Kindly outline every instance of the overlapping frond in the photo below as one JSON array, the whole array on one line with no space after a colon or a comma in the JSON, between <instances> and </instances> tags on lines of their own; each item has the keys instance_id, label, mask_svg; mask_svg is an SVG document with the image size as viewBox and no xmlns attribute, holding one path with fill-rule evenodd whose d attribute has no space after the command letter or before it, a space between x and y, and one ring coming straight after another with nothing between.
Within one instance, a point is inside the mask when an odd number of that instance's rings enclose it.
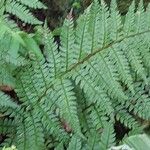
<instances>
[{"instance_id":1,"label":"overlapping frond","mask_svg":"<svg viewBox=\"0 0 150 150\"><path fill-rule=\"evenodd\" d=\"M23 150L29 149L33 150L35 149L40 150L45 149L44 144L44 136L42 126L38 117L30 113L29 114L25 114L24 118L22 122L18 123L16 137L16 144L18 148L18 149Z\"/></svg>"},{"instance_id":2,"label":"overlapping frond","mask_svg":"<svg viewBox=\"0 0 150 150\"><path fill-rule=\"evenodd\" d=\"M28 107L29 111L31 109L33 112L34 116L38 116L38 118L41 122L46 130L56 138L58 138L58 140L64 140L64 142L67 138L67 134L63 129L61 125L61 123L58 117L55 112L56 107L53 102L56 96L56 95L52 94L55 92L51 91L49 95L46 91L47 90L51 80L51 76L49 76L49 72L48 67L42 60L41 62L35 63L33 62L32 66L28 66L24 71L20 73L18 80L17 86L16 87L16 91L20 100L23 104L21 104L25 107ZM30 72L32 74L27 74ZM61 137L63 134L63 138Z\"/></svg>"},{"instance_id":3,"label":"overlapping frond","mask_svg":"<svg viewBox=\"0 0 150 150\"><path fill-rule=\"evenodd\" d=\"M127 127L131 129L136 128L138 128L139 124L138 123L133 117L130 113L126 112L128 111L120 105L119 105L117 106L116 107L116 120L119 121Z\"/></svg>"},{"instance_id":4,"label":"overlapping frond","mask_svg":"<svg viewBox=\"0 0 150 150\"><path fill-rule=\"evenodd\" d=\"M3 3L0 5L2 5L0 9L2 14L5 13L3 14L7 13L12 14L15 16L16 16L22 21L29 24L39 24L43 23L40 21L35 17L34 17L29 8L40 9L46 9L46 7L43 3L38 0L33 0L32 2L28 0L6 0L0 3Z\"/></svg>"}]
</instances>

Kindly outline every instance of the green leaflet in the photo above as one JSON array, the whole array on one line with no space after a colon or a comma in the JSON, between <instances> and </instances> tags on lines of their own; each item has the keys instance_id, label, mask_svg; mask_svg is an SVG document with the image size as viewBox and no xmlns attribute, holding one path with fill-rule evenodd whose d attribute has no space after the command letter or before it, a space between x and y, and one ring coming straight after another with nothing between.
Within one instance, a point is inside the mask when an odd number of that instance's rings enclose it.
<instances>
[{"instance_id":1,"label":"green leaflet","mask_svg":"<svg viewBox=\"0 0 150 150\"><path fill-rule=\"evenodd\" d=\"M38 20L38 19L34 17L32 13L31 13L29 8L39 9L37 8L42 9L40 8L46 9L46 8L43 3L38 0L36 0L32 1L32 3L28 0L6 0L4 5L3 3L1 9L1 10L3 9L2 13L8 13L12 14L16 16L21 20L26 23L33 24L41 24L42 22Z\"/></svg>"},{"instance_id":2,"label":"green leaflet","mask_svg":"<svg viewBox=\"0 0 150 150\"><path fill-rule=\"evenodd\" d=\"M39 9L43 8L46 9L47 8L43 3L38 0L33 0L31 4L31 1L29 0L18 0L16 1L20 2L25 5L32 8L37 9L38 8Z\"/></svg>"}]
</instances>

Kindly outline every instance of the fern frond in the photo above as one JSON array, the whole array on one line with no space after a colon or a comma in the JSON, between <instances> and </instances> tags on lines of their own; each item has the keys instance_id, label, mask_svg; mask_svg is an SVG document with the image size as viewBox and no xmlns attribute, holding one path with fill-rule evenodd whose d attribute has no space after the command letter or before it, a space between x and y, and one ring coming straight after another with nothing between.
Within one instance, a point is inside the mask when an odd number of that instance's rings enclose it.
<instances>
[{"instance_id":1,"label":"fern frond","mask_svg":"<svg viewBox=\"0 0 150 150\"><path fill-rule=\"evenodd\" d=\"M17 67L25 65L27 63L25 59L26 58L24 58L21 56L19 56L19 50L21 46L21 44L18 40L17 33L16 35L12 32L13 33L8 33L6 32L2 38L0 40L1 56L0 54L1 61L1 65L2 63L6 64L5 63L9 65L13 68L12 65L16 66ZM11 72L11 67L10 70Z\"/></svg>"},{"instance_id":2,"label":"fern frond","mask_svg":"<svg viewBox=\"0 0 150 150\"><path fill-rule=\"evenodd\" d=\"M102 47L103 43L103 33L104 31L100 29L98 29L102 26L101 17L102 17L100 13L101 13L101 8L98 1L96 0L95 0L92 5L91 7L90 14L89 25L88 29L89 27L89 31L91 38L92 42L91 47L91 53L96 49L99 47ZM99 36L100 35L102 36Z\"/></svg>"},{"instance_id":3,"label":"fern frond","mask_svg":"<svg viewBox=\"0 0 150 150\"><path fill-rule=\"evenodd\" d=\"M16 109L18 106L14 101L13 103L13 100L7 95L0 91L0 106L1 110L3 107L8 108Z\"/></svg>"},{"instance_id":4,"label":"fern frond","mask_svg":"<svg viewBox=\"0 0 150 150\"><path fill-rule=\"evenodd\" d=\"M74 47L74 41L75 39L73 27L73 23L72 18L69 18L64 21L64 25L63 25L60 38L61 38L62 44L60 47L61 64L61 68L63 72L67 70L68 70L68 69L71 65L75 63L75 62L74 58L75 59L73 54L75 53L73 53Z\"/></svg>"},{"instance_id":5,"label":"fern frond","mask_svg":"<svg viewBox=\"0 0 150 150\"><path fill-rule=\"evenodd\" d=\"M67 150L81 150L81 141L79 137L75 135L73 135L70 142L68 147Z\"/></svg>"},{"instance_id":6,"label":"fern frond","mask_svg":"<svg viewBox=\"0 0 150 150\"><path fill-rule=\"evenodd\" d=\"M134 93L133 80L130 69L130 66L128 60L125 56L124 52L121 50L121 46L116 44L117 45L113 45L110 49L109 57L112 61L112 62L116 68L116 69L118 73L119 77L124 84L127 85L127 86L130 90L133 94Z\"/></svg>"},{"instance_id":7,"label":"fern frond","mask_svg":"<svg viewBox=\"0 0 150 150\"><path fill-rule=\"evenodd\" d=\"M92 127L93 127L91 121L91 119L89 115L90 114L92 109L90 108L93 106L89 106L89 105L86 101L86 97L83 91L80 91L79 88L75 87L75 91L77 100L77 106L78 114L80 122L80 125L82 129L82 132L89 133Z\"/></svg>"},{"instance_id":8,"label":"fern frond","mask_svg":"<svg viewBox=\"0 0 150 150\"><path fill-rule=\"evenodd\" d=\"M7 15L4 15L1 17L2 21L1 19L2 22L0 23L5 22L7 26L8 26L12 29L14 30L18 30L18 26L15 22L15 21L9 19L9 15L5 14Z\"/></svg>"},{"instance_id":9,"label":"fern frond","mask_svg":"<svg viewBox=\"0 0 150 150\"><path fill-rule=\"evenodd\" d=\"M143 91L137 91L136 95L132 98L136 101L137 101L135 105L134 106L134 113L140 115L138 116L147 120L149 120L150 118L149 107L150 109L150 99L148 95L143 93L145 92Z\"/></svg>"},{"instance_id":10,"label":"fern frond","mask_svg":"<svg viewBox=\"0 0 150 150\"><path fill-rule=\"evenodd\" d=\"M101 138L101 149L104 150L109 148L116 143L113 142L115 142L115 138L113 126L112 125L108 123L109 124L106 124L102 133Z\"/></svg>"},{"instance_id":11,"label":"fern frond","mask_svg":"<svg viewBox=\"0 0 150 150\"><path fill-rule=\"evenodd\" d=\"M65 142L68 140L69 136L65 130L64 130L58 117L55 113L55 110L56 108L52 101L51 103L49 100L54 99L53 94L46 96L46 98L41 99L41 100L38 105L37 104L34 108L34 112L35 116L38 116L41 121L43 126L52 136L60 141Z\"/></svg>"},{"instance_id":12,"label":"fern frond","mask_svg":"<svg viewBox=\"0 0 150 150\"><path fill-rule=\"evenodd\" d=\"M93 129L89 135L88 136L88 140L86 145L85 143L85 146L83 148L84 150L89 149L99 149L100 147L100 137L98 132L94 130Z\"/></svg>"},{"instance_id":13,"label":"fern frond","mask_svg":"<svg viewBox=\"0 0 150 150\"><path fill-rule=\"evenodd\" d=\"M42 8L46 9L47 7L42 3L38 0L32 0L32 2L29 0L16 0L19 2L29 7L36 9L38 8L39 9L44 9Z\"/></svg>"},{"instance_id":14,"label":"fern frond","mask_svg":"<svg viewBox=\"0 0 150 150\"><path fill-rule=\"evenodd\" d=\"M98 56L94 58L85 65L87 65L86 70L84 70L82 71L87 72L91 76L90 79L91 80L97 84L98 84L105 90L109 92L107 93L113 97L111 98L118 98L123 97L121 98L126 99L126 96L124 95L120 85L119 84L116 80L117 76L116 72L113 70L115 69L107 57L107 54L106 57L104 53L104 55L98 54L100 55L96 55ZM85 76L85 73L84 74ZM82 81L82 78L81 79Z\"/></svg>"},{"instance_id":15,"label":"fern frond","mask_svg":"<svg viewBox=\"0 0 150 150\"><path fill-rule=\"evenodd\" d=\"M46 88L48 85L50 81L49 71L47 70L48 68L44 62L42 61L37 63L33 62L33 66L30 66L26 67L24 71L19 73L21 74L18 76L18 80L16 88L16 91L21 102L23 102L23 106L28 107L30 108L28 109L33 109L35 115L36 114L38 116L44 127L48 131L55 137L56 137L60 140L64 139L63 140L65 141L67 139L67 135L60 125L60 122L56 115L54 113L52 107L56 108L53 105L53 101L54 97L53 96L52 97L53 93L52 91L50 96L44 91L48 90ZM64 134L63 138L60 136L63 134ZM51 102L48 102L50 98ZM31 74L28 73L30 72ZM36 84L39 83L38 85Z\"/></svg>"},{"instance_id":16,"label":"fern frond","mask_svg":"<svg viewBox=\"0 0 150 150\"><path fill-rule=\"evenodd\" d=\"M88 100L87 102L88 104L95 103L97 102L99 106L100 105L104 107L101 107L104 112L109 115L109 114L113 113L113 108L111 106L111 102L109 101L109 97L104 93L102 88L101 87L96 85L98 83L94 83L94 81L90 79L94 78L93 77L89 75L87 70L82 69L80 70L74 70L77 71L73 73L73 79L75 79L76 84L80 83L80 87L83 88L84 91L87 95ZM102 104L106 103L105 104L105 105Z\"/></svg>"},{"instance_id":17,"label":"fern frond","mask_svg":"<svg viewBox=\"0 0 150 150\"><path fill-rule=\"evenodd\" d=\"M6 3L6 12L10 13L17 16L18 18L27 23L32 24L41 24L42 22L35 18L32 14L27 8L26 6L22 5L19 3L13 0L7 0Z\"/></svg>"},{"instance_id":18,"label":"fern frond","mask_svg":"<svg viewBox=\"0 0 150 150\"><path fill-rule=\"evenodd\" d=\"M24 65L28 63L27 62L24 57L20 56L19 54L21 47L23 43L22 41L23 41L18 34L18 30L16 34L15 29L13 30L9 27L7 23L2 19L0 23L1 25L1 29L0 29L2 32L0 33L2 33L0 37L0 69L1 67L0 73L1 79L0 84L5 85L12 86L10 87L15 87L15 85L14 72L16 68Z\"/></svg>"},{"instance_id":19,"label":"fern frond","mask_svg":"<svg viewBox=\"0 0 150 150\"><path fill-rule=\"evenodd\" d=\"M88 22L89 24L89 10L90 9L86 10L84 14L79 17L77 21L78 24L76 28L76 31L75 36L76 34L75 41L75 47L76 51L74 52L75 54L74 53L76 60L76 62L78 62L82 60L87 53L90 53L91 49L91 39L90 35L88 31L89 26Z\"/></svg>"},{"instance_id":20,"label":"fern frond","mask_svg":"<svg viewBox=\"0 0 150 150\"><path fill-rule=\"evenodd\" d=\"M102 112L100 107L98 108L95 106L94 106L91 108L90 117L92 121L91 121L94 126L96 130L100 130L99 129L104 127L104 125L109 119L105 114L105 112Z\"/></svg>"},{"instance_id":21,"label":"fern frond","mask_svg":"<svg viewBox=\"0 0 150 150\"><path fill-rule=\"evenodd\" d=\"M54 44L54 39L51 32L50 34L49 31L46 30L46 33L44 33L44 45L45 45L44 49L44 53L47 61L48 61L50 70L50 75L51 73L52 78L56 78L59 73L61 69L60 68L60 55L58 51L58 46L57 46L55 42Z\"/></svg>"},{"instance_id":22,"label":"fern frond","mask_svg":"<svg viewBox=\"0 0 150 150\"><path fill-rule=\"evenodd\" d=\"M36 150L34 149L40 150L44 149L44 137L43 132L40 121L39 122L39 118L36 118L38 117L31 115L33 114L25 114L25 118L24 118L23 122L18 123L16 137L16 145L18 149L23 150L27 149Z\"/></svg>"},{"instance_id":23,"label":"fern frond","mask_svg":"<svg viewBox=\"0 0 150 150\"><path fill-rule=\"evenodd\" d=\"M36 103L42 96L44 92L45 90L46 92L46 87L48 86L49 80L49 71L46 65L47 64L42 61L40 62L33 63L33 66L30 66L26 67L24 71L20 72L20 75L18 77L18 82L16 88L16 92L17 92L19 97L20 97L22 102L25 102L25 105L32 104ZM39 83L39 84L36 83L40 82Z\"/></svg>"},{"instance_id":24,"label":"fern frond","mask_svg":"<svg viewBox=\"0 0 150 150\"><path fill-rule=\"evenodd\" d=\"M120 112L117 112L116 117L116 119L126 126L126 127L131 128L138 128L139 124L138 123L133 117L132 115L128 113L125 109L121 110L119 107L120 110L117 110Z\"/></svg>"},{"instance_id":25,"label":"fern frond","mask_svg":"<svg viewBox=\"0 0 150 150\"><path fill-rule=\"evenodd\" d=\"M0 48L5 52L0 67L5 69L12 68L13 72L11 71L10 76L15 78L16 82L15 91L18 97L17 104L8 96L0 91L0 105L2 114L7 115L12 121L12 118L17 126L13 141L18 149L44 149L48 148L67 149L100 149L104 150L108 149L115 144L115 135L114 131L115 119L133 131L142 129L139 124L139 120L149 121L150 117L149 108L150 110L150 96L149 83L150 67L149 63L150 53L149 37L150 33L149 26L145 24L145 18L149 18L149 14L143 11L143 6L139 5L137 12L135 12L134 2L131 6L123 21L117 9L116 2L113 0L109 9L103 0L99 4L98 0L95 0L77 20L76 26L70 16L66 19L62 28L60 45L60 49L54 41L54 38L49 30L45 29L41 36L42 41L38 43L34 39L34 34L28 34L23 32L13 31L5 24L0 22L1 27L0 30ZM17 10L12 12L21 18L20 11L26 16L31 14L28 8L28 1L24 2L7 0L7 4L11 2L10 6L17 7ZM14 58L18 58L19 54L27 59L28 63L22 64L18 64ZM39 44L44 44L44 54L40 51ZM6 68L9 61L7 53L13 57L10 60L10 67Z\"/></svg>"},{"instance_id":26,"label":"fern frond","mask_svg":"<svg viewBox=\"0 0 150 150\"><path fill-rule=\"evenodd\" d=\"M145 12L143 13L145 13L144 18L145 18L144 23L145 28L148 30L149 30L149 26L150 28L149 24L150 10L150 5L148 5Z\"/></svg>"},{"instance_id":27,"label":"fern frond","mask_svg":"<svg viewBox=\"0 0 150 150\"><path fill-rule=\"evenodd\" d=\"M125 36L129 36L129 35L133 34L135 29L134 30L135 26L134 21L135 15L134 10L135 12L135 1L133 1L130 7L129 8L129 9L125 17L125 20L123 26L123 31Z\"/></svg>"},{"instance_id":28,"label":"fern frond","mask_svg":"<svg viewBox=\"0 0 150 150\"><path fill-rule=\"evenodd\" d=\"M109 39L110 41L109 36L109 29L108 31L109 27L109 23L108 19L109 17L109 13L108 8L105 2L103 1L105 0L101 0L101 15L102 13L101 19L101 23L100 30L104 31L102 32L103 42L103 46L109 43L110 42Z\"/></svg>"},{"instance_id":29,"label":"fern frond","mask_svg":"<svg viewBox=\"0 0 150 150\"><path fill-rule=\"evenodd\" d=\"M77 108L75 93L71 90L73 90L73 85L72 87L71 81L70 81L66 79L60 79L55 85L55 87L54 87L58 96L58 100L57 98L56 103L57 104L60 110L60 115L67 121L74 131L76 131L80 136L81 132L80 125L77 113Z\"/></svg>"},{"instance_id":30,"label":"fern frond","mask_svg":"<svg viewBox=\"0 0 150 150\"><path fill-rule=\"evenodd\" d=\"M135 14L135 26L136 24L135 32L137 33L141 32L145 30L145 17L144 10L144 6L142 1L141 0L138 6L138 8Z\"/></svg>"},{"instance_id":31,"label":"fern frond","mask_svg":"<svg viewBox=\"0 0 150 150\"><path fill-rule=\"evenodd\" d=\"M138 52L139 50L141 57L142 55L143 66L144 64L145 69L148 69L149 71L150 65L149 61L148 61L150 56L149 55L150 51L149 50L149 37L148 39L149 35L150 34L147 34L143 35L141 39L137 38L135 39L137 43L138 41L139 45Z\"/></svg>"},{"instance_id":32,"label":"fern frond","mask_svg":"<svg viewBox=\"0 0 150 150\"><path fill-rule=\"evenodd\" d=\"M117 39L121 39L122 35L123 35L122 32L122 25L123 27L121 17L118 10L116 0L112 0L111 3L110 7L110 11L109 26L109 30L110 34L109 34L111 42L112 41L117 40Z\"/></svg>"},{"instance_id":33,"label":"fern frond","mask_svg":"<svg viewBox=\"0 0 150 150\"><path fill-rule=\"evenodd\" d=\"M123 48L124 53L125 51L126 56L128 59L130 63L133 70L135 70L138 75L146 82L147 82L146 80L145 71L144 67L142 63L142 59L140 54L138 50L138 48L135 42L134 43L135 39L133 38L131 39L127 39L123 41L126 42L121 44L123 44L125 48Z\"/></svg>"},{"instance_id":34,"label":"fern frond","mask_svg":"<svg viewBox=\"0 0 150 150\"><path fill-rule=\"evenodd\" d=\"M3 134L10 134L14 132L16 127L16 126L15 122L6 118L7 119L1 119L0 122L0 133Z\"/></svg>"}]
</instances>

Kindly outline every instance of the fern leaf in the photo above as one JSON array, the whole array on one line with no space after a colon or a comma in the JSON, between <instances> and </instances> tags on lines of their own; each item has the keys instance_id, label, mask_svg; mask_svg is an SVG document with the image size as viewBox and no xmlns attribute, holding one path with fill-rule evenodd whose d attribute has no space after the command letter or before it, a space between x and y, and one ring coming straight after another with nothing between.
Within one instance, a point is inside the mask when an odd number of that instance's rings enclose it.
<instances>
[{"instance_id":1,"label":"fern leaf","mask_svg":"<svg viewBox=\"0 0 150 150\"><path fill-rule=\"evenodd\" d=\"M80 81L81 82L80 87L83 88L84 91L87 95L88 100L87 102L88 104L95 103L97 102L99 106L100 105L104 107L101 107L104 112L109 115L113 113L113 107L112 109L111 104L108 97L103 91L103 90L100 86L96 87L98 86L93 82L95 81L91 80L92 78L88 73L86 70L82 70L83 69L79 70L74 70L77 72L75 73L74 71L73 75L73 79L75 79L77 85Z\"/></svg>"},{"instance_id":2,"label":"fern leaf","mask_svg":"<svg viewBox=\"0 0 150 150\"><path fill-rule=\"evenodd\" d=\"M15 22L15 21L9 19L9 15L3 15L2 20L3 21L7 24L5 25L8 26L12 29L17 31L18 30L18 26Z\"/></svg>"},{"instance_id":3,"label":"fern leaf","mask_svg":"<svg viewBox=\"0 0 150 150\"><path fill-rule=\"evenodd\" d=\"M37 9L42 9L42 8L46 9L46 6L38 0L32 0L32 2L29 0L16 0L19 2L29 7L36 9L39 8Z\"/></svg>"},{"instance_id":4,"label":"fern leaf","mask_svg":"<svg viewBox=\"0 0 150 150\"><path fill-rule=\"evenodd\" d=\"M104 35L103 30L100 29L102 23L101 21L101 17L102 17L100 13L101 13L101 10L99 2L96 0L95 0L92 5L91 8L89 24L89 32L92 38L91 37L92 42L91 49L91 53L97 49L98 48L103 46L103 37ZM100 35L102 36L99 36Z\"/></svg>"},{"instance_id":5,"label":"fern leaf","mask_svg":"<svg viewBox=\"0 0 150 150\"><path fill-rule=\"evenodd\" d=\"M150 106L150 100L148 96L149 95L144 94L139 92L135 97L135 99L137 95L138 97L136 105L135 103L134 111L136 115L136 112L139 116L147 120L149 120L150 116L150 114L148 110L149 110Z\"/></svg>"},{"instance_id":6,"label":"fern leaf","mask_svg":"<svg viewBox=\"0 0 150 150\"><path fill-rule=\"evenodd\" d=\"M122 82L124 82L125 86L126 84L127 86L130 90L133 94L134 93L133 80L132 76L131 75L129 63L125 56L123 51L121 50L121 46L116 44L117 45L113 45L110 49L110 56L109 56L112 61L118 72L118 74Z\"/></svg>"},{"instance_id":7,"label":"fern leaf","mask_svg":"<svg viewBox=\"0 0 150 150\"><path fill-rule=\"evenodd\" d=\"M46 58L47 62L48 61L50 69L50 73L52 77L52 78L56 78L59 73L61 69L60 68L60 54L58 52L58 48L56 44L55 42L54 44L54 39L52 35L52 33L45 33L44 36L44 42L45 48L44 46L44 51ZM47 29L46 31L48 32Z\"/></svg>"},{"instance_id":8,"label":"fern leaf","mask_svg":"<svg viewBox=\"0 0 150 150\"><path fill-rule=\"evenodd\" d=\"M106 124L104 128L103 132L101 136L101 149L104 150L108 149L109 148L113 145L114 145L115 138L113 126L110 124Z\"/></svg>"},{"instance_id":9,"label":"fern leaf","mask_svg":"<svg viewBox=\"0 0 150 150\"><path fill-rule=\"evenodd\" d=\"M150 54L149 47L149 37L148 39L149 35L150 34L147 34L143 35L141 39L137 38L136 39L136 40L139 44L139 48L138 49L142 57L143 63L145 68L146 67L148 70L150 68L149 57L150 57L149 52Z\"/></svg>"},{"instance_id":10,"label":"fern leaf","mask_svg":"<svg viewBox=\"0 0 150 150\"><path fill-rule=\"evenodd\" d=\"M67 150L81 150L81 142L80 138L75 135L73 135L70 142L68 147Z\"/></svg>"},{"instance_id":11,"label":"fern leaf","mask_svg":"<svg viewBox=\"0 0 150 150\"><path fill-rule=\"evenodd\" d=\"M0 122L0 133L3 134L9 134L14 133L16 126L15 122L6 118L7 119L1 119Z\"/></svg>"},{"instance_id":12,"label":"fern leaf","mask_svg":"<svg viewBox=\"0 0 150 150\"><path fill-rule=\"evenodd\" d=\"M74 92L72 91L73 89L73 87L70 81L66 79L60 79L56 85L56 87L55 87L58 97L58 101L57 99L56 103L58 106L60 110L60 113L65 120L66 121L67 121L74 131L76 131L79 135L81 131L80 126L80 125L77 113L76 98Z\"/></svg>"},{"instance_id":13,"label":"fern leaf","mask_svg":"<svg viewBox=\"0 0 150 150\"><path fill-rule=\"evenodd\" d=\"M31 24L41 24L41 22L34 17L29 11L26 6L21 5L20 3L16 2L13 0L7 0L6 3L6 11L13 14L14 15L15 15L20 19L25 22Z\"/></svg>"},{"instance_id":14,"label":"fern leaf","mask_svg":"<svg viewBox=\"0 0 150 150\"><path fill-rule=\"evenodd\" d=\"M61 65L62 65L61 67L63 72L67 70L68 70L68 69L74 62L73 49L74 51L74 41L75 39L73 27L73 22L71 18L69 18L65 20L64 23L63 27L62 28L61 35L61 39L62 43L61 41L60 54L62 59L61 60Z\"/></svg>"},{"instance_id":15,"label":"fern leaf","mask_svg":"<svg viewBox=\"0 0 150 150\"><path fill-rule=\"evenodd\" d=\"M105 0L101 0L101 12L102 10L101 15L102 13L101 22L101 26L100 30L104 31L102 32L103 34L102 33L103 39L103 46L104 46L109 43L110 43L109 38L109 29L108 31L109 27L109 22L108 21L109 13L108 8L105 2L103 1Z\"/></svg>"},{"instance_id":16,"label":"fern leaf","mask_svg":"<svg viewBox=\"0 0 150 150\"><path fill-rule=\"evenodd\" d=\"M149 60L150 56L149 43L149 26L144 19L149 18L149 14L145 12L141 2L136 12L134 2L125 16L124 22L118 11L115 0L111 1L110 10L103 0L99 4L99 0L95 0L77 20L77 26L73 21L70 14L66 19L62 28L61 36L60 47L55 43L51 32L44 28L44 32L40 34L42 41L38 41L34 40L38 35L24 33L16 30L12 30L4 20L4 18L0 19L0 45L1 53L0 68L1 72L5 71L11 78L8 84L13 83L13 77L15 80L15 91L17 94L17 103L7 95L0 91L0 105L2 116L0 122L2 121L2 132L8 135L8 139L3 143L10 144L12 141L20 150L35 149L39 150L52 149L96 149L106 150L116 143L114 129L115 121L118 121L130 129L132 133L142 131L143 126L139 126L139 120L150 121L150 98L149 81L150 67ZM3 13L11 13L17 16L23 21L34 24L36 22L29 10L29 0L6 0L6 12L0 11ZM15 126L15 131L11 132L3 127L5 125L12 126L14 125L4 118L5 116L14 121ZM34 0L30 7L35 8L41 8L44 6L39 6L38 0ZM44 55L42 54L38 44L44 44ZM20 54L26 58L27 63L23 63L24 61L23 57L19 57ZM1 74L5 78L5 73ZM11 140L9 136L13 137Z\"/></svg>"},{"instance_id":17,"label":"fern leaf","mask_svg":"<svg viewBox=\"0 0 150 150\"><path fill-rule=\"evenodd\" d=\"M150 10L150 5L148 5L145 12L143 13L145 13L144 18L145 18L144 23L145 29L149 30L150 27L149 24Z\"/></svg>"},{"instance_id":18,"label":"fern leaf","mask_svg":"<svg viewBox=\"0 0 150 150\"><path fill-rule=\"evenodd\" d=\"M37 102L38 100L43 94L46 90L46 88L48 85L50 81L49 78L49 71L47 65L47 64L42 61L36 61L38 62L33 62L33 66L28 66L24 68L25 69L21 71L18 76L18 80L17 84L16 89L15 89L18 94L18 95L21 99L22 102L25 102L25 104L33 104ZM37 84L38 83L40 84Z\"/></svg>"},{"instance_id":19,"label":"fern leaf","mask_svg":"<svg viewBox=\"0 0 150 150\"><path fill-rule=\"evenodd\" d=\"M87 104L89 103L86 103L86 98L84 97L86 97L83 91L81 92L78 87L78 89L77 89L75 86L75 90L77 99L77 106L78 114L82 130L82 132L86 132L84 133L90 132L90 130L92 127L91 118L90 120L89 114L90 114L92 110L91 108L92 106L91 107Z\"/></svg>"},{"instance_id":20,"label":"fern leaf","mask_svg":"<svg viewBox=\"0 0 150 150\"><path fill-rule=\"evenodd\" d=\"M134 11L135 9L135 5L134 1L133 1L130 7L129 8L129 9L125 17L125 21L123 25L123 29L125 37L126 36L131 35L135 30L135 26L134 21L135 15Z\"/></svg>"},{"instance_id":21,"label":"fern leaf","mask_svg":"<svg viewBox=\"0 0 150 150\"><path fill-rule=\"evenodd\" d=\"M42 98L38 105L37 104L34 108L34 114L36 114L41 121L43 125L43 126L46 130L47 131L51 133L52 135L53 136L59 140L59 141L66 142L68 140L68 136L64 129L63 129L58 117L54 112L55 112L54 109L56 109L56 108L53 103L54 102L50 102L49 100L54 99L53 94L49 95L48 95L44 98Z\"/></svg>"},{"instance_id":22,"label":"fern leaf","mask_svg":"<svg viewBox=\"0 0 150 150\"><path fill-rule=\"evenodd\" d=\"M131 65L131 66L136 72L139 76L141 78L146 82L148 82L145 80L147 80L145 75L145 71L142 61L142 59L137 46L135 42L134 43L135 39L133 37L132 39L128 39L124 40L123 44L122 42L123 48L123 52L124 50L125 54L129 61Z\"/></svg>"},{"instance_id":23,"label":"fern leaf","mask_svg":"<svg viewBox=\"0 0 150 150\"><path fill-rule=\"evenodd\" d=\"M29 149L34 150L36 150L34 149L40 150L44 149L44 142L43 131L41 125L41 124L38 118L36 118L36 116L31 115L33 114L27 115L26 113L24 121L19 123L17 129L17 134L16 143L17 143L16 145L18 149L23 150Z\"/></svg>"},{"instance_id":24,"label":"fern leaf","mask_svg":"<svg viewBox=\"0 0 150 150\"><path fill-rule=\"evenodd\" d=\"M28 105L29 109L33 109L35 114L37 114L41 120L43 124L44 128L46 128L46 130L50 131L52 135L56 137L60 140L62 140L62 138L60 135L64 134L63 138L65 141L65 135L67 139L67 137L66 133L61 128L60 123L55 114L53 114L53 108L52 110L50 109L53 103L47 103L49 99L54 97L48 97L45 91L47 90L46 88L49 82L49 78L50 80L48 73L49 73L47 69L48 69L45 63L41 62L37 63L33 63L33 65L31 68L30 66L25 68L25 71L21 72L20 71L20 76L18 76L18 80L16 89L15 89L20 99L23 103L23 106L27 107ZM47 107L48 105L49 107L49 108Z\"/></svg>"},{"instance_id":25,"label":"fern leaf","mask_svg":"<svg viewBox=\"0 0 150 150\"><path fill-rule=\"evenodd\" d=\"M83 15L81 15L77 21L78 24L76 28L76 32L75 36L76 34L75 41L75 50L76 48L75 54L76 62L78 62L83 59L86 54L87 56L87 53L90 53L91 49L91 39L90 35L88 31L89 23L88 25L89 19L89 9L87 9Z\"/></svg>"},{"instance_id":26,"label":"fern leaf","mask_svg":"<svg viewBox=\"0 0 150 150\"><path fill-rule=\"evenodd\" d=\"M105 52L103 56L102 54L97 55L97 57L94 58L93 61L89 62L89 64L87 68L93 80L97 82L97 85L99 82L99 85L107 91L109 95L115 97L115 98L119 98L122 97L124 99L128 98L124 95L124 94L117 80L118 80L117 76L115 69L105 54ZM97 58L98 57L98 60Z\"/></svg>"},{"instance_id":27,"label":"fern leaf","mask_svg":"<svg viewBox=\"0 0 150 150\"><path fill-rule=\"evenodd\" d=\"M108 118L105 114L105 112L102 112L100 107L93 106L91 110L90 117L92 121L92 123L94 126L96 130L98 130L104 127L105 122L107 122Z\"/></svg>"},{"instance_id":28,"label":"fern leaf","mask_svg":"<svg viewBox=\"0 0 150 150\"><path fill-rule=\"evenodd\" d=\"M138 128L139 126L138 122L134 119L132 115L125 110L125 108L124 108L120 105L116 105L115 109L116 107L116 119L126 126L127 127L131 129L134 128Z\"/></svg>"},{"instance_id":29,"label":"fern leaf","mask_svg":"<svg viewBox=\"0 0 150 150\"><path fill-rule=\"evenodd\" d=\"M122 22L121 17L118 10L116 0L112 0L111 2L110 9L111 14L110 12L109 24L110 40L113 41L114 41L121 38L122 34L121 32L122 30Z\"/></svg>"},{"instance_id":30,"label":"fern leaf","mask_svg":"<svg viewBox=\"0 0 150 150\"><path fill-rule=\"evenodd\" d=\"M88 139L87 143L83 148L84 150L89 149L99 149L100 147L100 137L98 132L94 130L93 129L89 135L88 134Z\"/></svg>"},{"instance_id":31,"label":"fern leaf","mask_svg":"<svg viewBox=\"0 0 150 150\"><path fill-rule=\"evenodd\" d=\"M136 27L135 32L137 33L141 32L145 30L145 26L144 22L145 18L144 11L144 6L141 0L138 7L138 8L135 14L135 21Z\"/></svg>"},{"instance_id":32,"label":"fern leaf","mask_svg":"<svg viewBox=\"0 0 150 150\"><path fill-rule=\"evenodd\" d=\"M15 87L15 78L12 77L12 74L7 67L7 70L6 67L5 69L6 65L1 65L3 66L0 66L2 69L0 71L0 84L3 85L7 85L11 87Z\"/></svg>"},{"instance_id":33,"label":"fern leaf","mask_svg":"<svg viewBox=\"0 0 150 150\"><path fill-rule=\"evenodd\" d=\"M13 101L9 96L0 91L0 107L3 108L3 107L15 109L19 106L14 102Z\"/></svg>"}]
</instances>

